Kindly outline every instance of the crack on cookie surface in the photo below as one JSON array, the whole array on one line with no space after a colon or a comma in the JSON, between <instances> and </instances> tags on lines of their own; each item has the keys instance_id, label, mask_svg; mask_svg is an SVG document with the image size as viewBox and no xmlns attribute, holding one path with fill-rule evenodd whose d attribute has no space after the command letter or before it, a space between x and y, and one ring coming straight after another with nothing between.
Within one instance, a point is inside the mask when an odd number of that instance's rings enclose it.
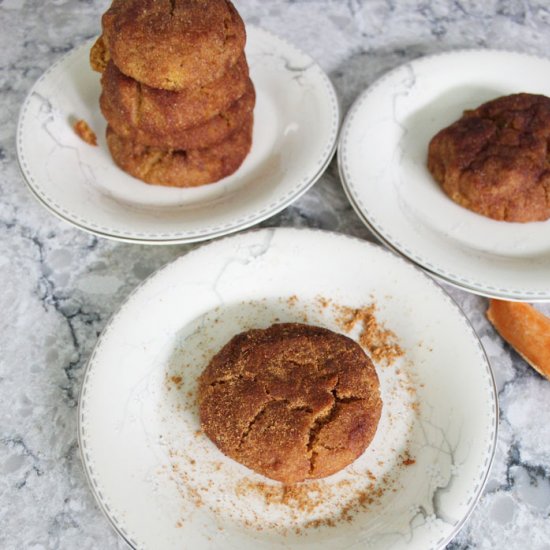
<instances>
[{"instance_id":1,"label":"crack on cookie surface","mask_svg":"<svg viewBox=\"0 0 550 550\"><path fill-rule=\"evenodd\" d=\"M170 8L169 14L173 18L176 7L176 0L169 0Z\"/></svg>"}]
</instances>

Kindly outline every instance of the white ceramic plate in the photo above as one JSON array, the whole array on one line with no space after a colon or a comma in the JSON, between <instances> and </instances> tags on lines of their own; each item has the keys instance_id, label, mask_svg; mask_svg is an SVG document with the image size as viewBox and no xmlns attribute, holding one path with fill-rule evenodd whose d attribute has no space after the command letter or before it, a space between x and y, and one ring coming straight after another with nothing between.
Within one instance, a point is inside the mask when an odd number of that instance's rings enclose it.
<instances>
[{"instance_id":1,"label":"white ceramic plate","mask_svg":"<svg viewBox=\"0 0 550 550\"><path fill-rule=\"evenodd\" d=\"M217 241L193 251L160 270L133 293L103 331L87 367L79 407L80 447L92 490L113 525L132 547L143 549L210 548L239 549L298 548L333 549L436 549L450 540L472 510L484 485L494 453L497 421L497 404L491 369L473 329L451 298L420 270L378 246L346 236L310 230L265 229ZM305 321L342 332L342 306L357 308L376 303L378 322L394 333L405 354L391 365L376 363L384 405L378 432L368 450L348 468L321 481L301 485L299 496L266 502L270 490L275 495L282 487L227 458L199 431L196 397L197 378L215 352L235 333L254 327L266 327L277 321Z\"/></svg>"},{"instance_id":2,"label":"white ceramic plate","mask_svg":"<svg viewBox=\"0 0 550 550\"><path fill-rule=\"evenodd\" d=\"M252 151L237 172L217 183L193 189L178 189L148 185L124 173L112 162L104 137L106 124L100 112L98 102L100 93L99 76L90 69L88 59L91 41L71 52L50 68L35 84L22 107L18 128L17 147L20 166L31 191L53 213L80 228L104 237L133 242L166 244L199 241L230 233L258 223L285 208L305 192L322 174L334 153L339 123L339 110L334 88L326 75L311 58L276 36L249 25L246 52L257 94ZM80 118L86 120L98 136L99 147L88 146L72 131L71 120Z\"/></svg>"},{"instance_id":3,"label":"white ceramic plate","mask_svg":"<svg viewBox=\"0 0 550 550\"><path fill-rule=\"evenodd\" d=\"M349 112L342 129L338 157L341 176L347 195L361 218L384 243L443 280L478 294L512 300L543 301L550 299L550 221L524 224L493 221L459 206L445 195L426 168L428 143L433 135L460 117L463 111L499 96L520 92L550 94L550 60L527 55L502 51L471 50L453 52L422 58L406 64L385 75L362 94Z\"/></svg>"}]
</instances>

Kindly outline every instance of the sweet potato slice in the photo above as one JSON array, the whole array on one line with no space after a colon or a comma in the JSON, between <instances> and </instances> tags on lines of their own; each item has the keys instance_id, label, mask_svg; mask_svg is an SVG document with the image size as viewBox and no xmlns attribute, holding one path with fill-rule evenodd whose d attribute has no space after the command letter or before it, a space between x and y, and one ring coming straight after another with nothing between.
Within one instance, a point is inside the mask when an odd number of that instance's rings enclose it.
<instances>
[{"instance_id":1,"label":"sweet potato slice","mask_svg":"<svg viewBox=\"0 0 550 550\"><path fill-rule=\"evenodd\" d=\"M532 306L525 303L504 301L491 299L487 313L487 317L502 337L534 368L542 375L550 380L550 319L538 311Z\"/></svg>"}]
</instances>

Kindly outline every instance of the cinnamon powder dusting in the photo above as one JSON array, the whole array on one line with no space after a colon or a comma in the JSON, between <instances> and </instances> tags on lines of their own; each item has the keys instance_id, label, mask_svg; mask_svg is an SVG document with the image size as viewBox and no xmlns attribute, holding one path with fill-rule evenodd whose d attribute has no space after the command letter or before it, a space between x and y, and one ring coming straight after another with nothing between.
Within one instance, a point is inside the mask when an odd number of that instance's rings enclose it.
<instances>
[{"instance_id":1,"label":"cinnamon powder dusting","mask_svg":"<svg viewBox=\"0 0 550 550\"><path fill-rule=\"evenodd\" d=\"M257 482L244 478L239 484L236 489L236 495L243 496L249 494L258 494L263 498L266 504L277 504L296 509L305 512L310 512L314 510L324 502L324 486L318 482L311 482L304 484L285 485L283 484L271 484L263 482Z\"/></svg>"},{"instance_id":2,"label":"cinnamon powder dusting","mask_svg":"<svg viewBox=\"0 0 550 550\"><path fill-rule=\"evenodd\" d=\"M164 381L167 391L171 391L173 387L177 390L181 390L184 383L183 377L179 375L168 375L168 373L165 377L165 381Z\"/></svg>"},{"instance_id":3,"label":"cinnamon powder dusting","mask_svg":"<svg viewBox=\"0 0 550 550\"><path fill-rule=\"evenodd\" d=\"M295 306L298 301L298 297L295 295L291 295L287 300L287 302L288 306L292 307Z\"/></svg>"},{"instance_id":4,"label":"cinnamon powder dusting","mask_svg":"<svg viewBox=\"0 0 550 550\"><path fill-rule=\"evenodd\" d=\"M397 338L394 332L386 328L377 320L375 315L376 309L376 304L372 303L370 305L355 309L347 306L338 306L338 315L336 320L341 329L348 333L352 331L360 323L359 343L364 347L367 348L372 358L377 362L385 366L390 366L398 358L403 356L404 352L397 342Z\"/></svg>"},{"instance_id":5,"label":"cinnamon powder dusting","mask_svg":"<svg viewBox=\"0 0 550 550\"><path fill-rule=\"evenodd\" d=\"M255 494L261 497L268 506L284 506L294 519L303 518L303 514L310 514L320 508L327 500L344 489L347 496L339 503L337 511L331 510L330 515L326 515L303 522L292 529L298 534L305 530L326 527L334 527L342 521L351 523L359 512L367 510L372 506L378 504L387 492L396 490L396 481L391 474L386 474L379 481L369 470L368 477L371 482L366 484L362 483L358 487L350 480L341 480L335 484L328 484L321 481L308 482L292 485L278 485L255 481L245 478L238 485L236 489L236 495L243 497ZM255 527L261 529L259 525L250 524L249 527Z\"/></svg>"}]
</instances>

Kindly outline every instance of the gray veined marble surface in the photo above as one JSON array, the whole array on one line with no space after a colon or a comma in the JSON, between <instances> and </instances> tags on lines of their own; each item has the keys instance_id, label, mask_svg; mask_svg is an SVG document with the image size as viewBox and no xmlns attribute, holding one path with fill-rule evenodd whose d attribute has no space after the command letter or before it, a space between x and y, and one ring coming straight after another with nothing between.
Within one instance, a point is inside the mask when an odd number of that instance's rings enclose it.
<instances>
[{"instance_id":1,"label":"gray veined marble surface","mask_svg":"<svg viewBox=\"0 0 550 550\"><path fill-rule=\"evenodd\" d=\"M32 198L20 175L15 154L15 134L18 110L30 86L58 57L99 31L99 18L109 2L95 0L0 0L0 73L2 96L0 107L0 412L0 549L87 549L124 547L98 509L85 480L76 441L76 406L84 368L101 328L131 290L151 272L190 249L186 246L152 247L116 243L90 236L56 219ZM550 51L550 6L543 0L436 1L402 0L237 0L236 5L246 20L280 34L313 56L331 76L346 111L358 94L384 72L422 55L464 47L501 47L545 55ZM550 383L533 371L497 336L483 316L487 300L449 288L472 322L490 358L497 380L501 409L500 430L495 461L486 490L470 519L448 549L491 548L550 550ZM334 161L319 182L294 205L262 225L321 227L373 240L344 198Z\"/></svg>"}]
</instances>

